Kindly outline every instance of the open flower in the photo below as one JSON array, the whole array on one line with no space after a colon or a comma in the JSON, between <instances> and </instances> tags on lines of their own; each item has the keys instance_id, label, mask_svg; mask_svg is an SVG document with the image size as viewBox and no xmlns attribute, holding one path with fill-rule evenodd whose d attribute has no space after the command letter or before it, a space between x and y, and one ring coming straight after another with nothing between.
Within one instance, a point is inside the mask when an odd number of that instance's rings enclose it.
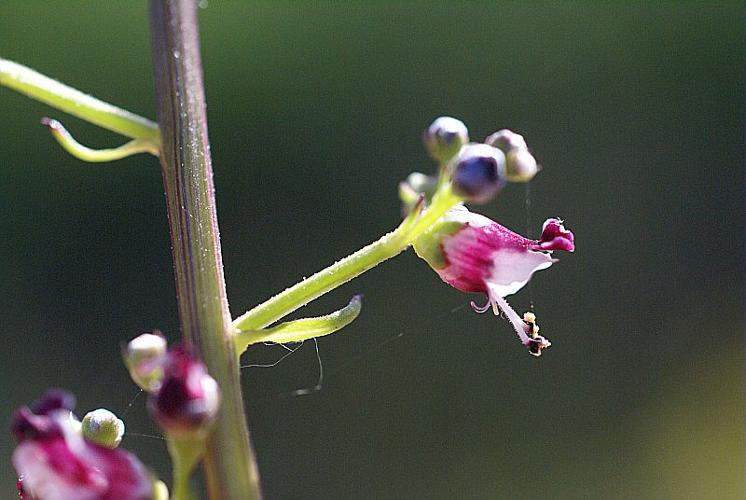
<instances>
[{"instance_id":1,"label":"open flower","mask_svg":"<svg viewBox=\"0 0 746 500\"><path fill-rule=\"evenodd\" d=\"M19 443L12 456L13 464L19 474L18 490L22 498L36 500L144 500L153 498L153 483L146 468L134 455L119 449L108 449L85 440L81 434L79 424L72 413L74 398L64 391L54 390L30 407L21 407L12 418L11 430Z\"/></svg>"},{"instance_id":2,"label":"open flower","mask_svg":"<svg viewBox=\"0 0 746 500\"><path fill-rule=\"evenodd\" d=\"M535 356L540 355L542 350L552 344L539 334L534 315L527 313L522 319L503 298L520 290L529 280L534 272L551 266L556 260L550 256L553 250L574 251L574 234L564 228L560 219L548 219L545 223L539 240L527 239L484 216L470 212L463 206L458 206L451 210L414 244L415 251L438 273L442 280L461 291L486 294L488 300L483 307L471 302L475 311L482 313L492 308L496 316L501 310L511 323L524 346Z\"/></svg>"}]
</instances>

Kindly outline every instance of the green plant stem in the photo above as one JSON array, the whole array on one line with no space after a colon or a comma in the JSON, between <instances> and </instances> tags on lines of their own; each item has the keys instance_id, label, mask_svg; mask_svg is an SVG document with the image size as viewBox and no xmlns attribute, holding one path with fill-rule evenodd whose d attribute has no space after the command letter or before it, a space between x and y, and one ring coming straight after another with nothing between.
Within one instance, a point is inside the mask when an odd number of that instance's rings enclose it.
<instances>
[{"instance_id":1,"label":"green plant stem","mask_svg":"<svg viewBox=\"0 0 746 500\"><path fill-rule=\"evenodd\" d=\"M172 500L190 500L194 498L190 490L190 477L204 452L204 440L200 439L190 440L183 440L167 437L167 445L172 462L173 476L173 486L170 498Z\"/></svg>"},{"instance_id":2,"label":"green plant stem","mask_svg":"<svg viewBox=\"0 0 746 500\"><path fill-rule=\"evenodd\" d=\"M171 236L180 324L183 336L196 346L222 393L222 403L218 418L206 444L204 467L209 497L213 500L252 500L260 498L258 475L247 429L239 377L239 370L230 328L230 315L225 290L207 126L197 19L197 2L193 0L151 0L150 5L153 63L155 76L157 117L162 136L161 162Z\"/></svg>"},{"instance_id":3,"label":"green plant stem","mask_svg":"<svg viewBox=\"0 0 746 500\"><path fill-rule=\"evenodd\" d=\"M0 84L96 125L134 139L146 139L153 140L155 144L159 144L160 136L157 124L147 119L86 94L41 74L29 68L14 62L0 58Z\"/></svg>"},{"instance_id":4,"label":"green plant stem","mask_svg":"<svg viewBox=\"0 0 746 500\"><path fill-rule=\"evenodd\" d=\"M416 213L411 214L393 231L345 258L278 294L234 320L233 327L238 330L258 330L267 326L322 295L360 275L384 261L399 254L409 246L451 207L462 200L451 192L449 184L445 184L435 195L429 208L418 217Z\"/></svg>"}]
</instances>

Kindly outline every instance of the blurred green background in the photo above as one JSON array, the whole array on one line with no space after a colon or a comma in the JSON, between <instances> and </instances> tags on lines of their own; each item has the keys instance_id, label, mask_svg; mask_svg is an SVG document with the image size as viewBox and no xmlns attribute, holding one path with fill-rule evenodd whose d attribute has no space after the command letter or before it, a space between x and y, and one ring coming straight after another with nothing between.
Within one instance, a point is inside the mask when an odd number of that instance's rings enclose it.
<instances>
[{"instance_id":1,"label":"blurred green background","mask_svg":"<svg viewBox=\"0 0 746 500\"><path fill-rule=\"evenodd\" d=\"M543 331L555 344L541 359L531 359L515 340L508 323L463 307L471 298L446 286L411 251L308 306L301 314L323 313L342 306L353 293L365 293L363 315L342 333L318 341L325 376L322 391L301 397L284 397L290 391L315 385L319 371L312 342L272 369L246 368L243 373L250 424L267 498L570 499L584 498L739 499L744 493L743 272L743 2L376 2L212 2L201 12L204 70L227 284L234 315L390 230L398 222L397 182L413 170L433 170L420 144L421 130L440 114L463 118L477 140L504 126L523 133L545 169L531 185L529 215L523 186L511 186L481 211L520 232L537 231L546 216L561 216L576 235L578 248L511 300L522 311L533 300ZM157 161L144 155L107 165L84 164L65 154L38 123L40 116L59 117L82 142L104 148L122 139L0 88L0 310L4 348L0 352L0 420L5 427L13 410L54 385L74 390L81 413L102 406L124 414L129 434L123 443L168 479L165 445L159 439L119 359L119 342L156 327L177 338L177 319L162 187ZM146 2L12 1L0 3L0 54L145 116L154 117ZM6 431L0 434L1 498L13 498L12 440ZM245 356L245 363L270 363L284 354L280 347L260 347Z\"/></svg>"}]
</instances>

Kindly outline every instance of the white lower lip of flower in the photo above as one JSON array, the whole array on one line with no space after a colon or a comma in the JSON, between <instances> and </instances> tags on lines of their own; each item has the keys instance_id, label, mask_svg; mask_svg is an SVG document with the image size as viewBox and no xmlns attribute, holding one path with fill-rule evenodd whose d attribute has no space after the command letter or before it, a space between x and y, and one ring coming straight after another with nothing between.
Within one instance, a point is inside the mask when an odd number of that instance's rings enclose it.
<instances>
[{"instance_id":1,"label":"white lower lip of flower","mask_svg":"<svg viewBox=\"0 0 746 500\"><path fill-rule=\"evenodd\" d=\"M489 277L486 281L490 289L494 294L504 297L515 293L527 284L534 272L548 268L555 262L549 255L541 252L527 251L497 250L492 255L493 268Z\"/></svg>"}]
</instances>

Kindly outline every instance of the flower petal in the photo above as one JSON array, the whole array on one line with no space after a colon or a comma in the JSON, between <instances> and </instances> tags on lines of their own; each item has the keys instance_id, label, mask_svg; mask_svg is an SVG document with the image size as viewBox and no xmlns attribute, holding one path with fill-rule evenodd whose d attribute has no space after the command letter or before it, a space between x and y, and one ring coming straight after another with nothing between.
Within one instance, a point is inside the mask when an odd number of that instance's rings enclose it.
<instances>
[{"instance_id":1,"label":"flower petal","mask_svg":"<svg viewBox=\"0 0 746 500\"><path fill-rule=\"evenodd\" d=\"M545 221L543 225L541 237L539 241L539 248L546 251L561 250L571 252L575 250L574 241L574 234L563 226L562 220L555 218L550 218Z\"/></svg>"},{"instance_id":2,"label":"flower petal","mask_svg":"<svg viewBox=\"0 0 746 500\"><path fill-rule=\"evenodd\" d=\"M514 294L527 284L534 272L546 269L556 261L546 254L541 252L525 251L497 250L492 256L493 265L491 273L487 280L492 291L502 297Z\"/></svg>"}]
</instances>

